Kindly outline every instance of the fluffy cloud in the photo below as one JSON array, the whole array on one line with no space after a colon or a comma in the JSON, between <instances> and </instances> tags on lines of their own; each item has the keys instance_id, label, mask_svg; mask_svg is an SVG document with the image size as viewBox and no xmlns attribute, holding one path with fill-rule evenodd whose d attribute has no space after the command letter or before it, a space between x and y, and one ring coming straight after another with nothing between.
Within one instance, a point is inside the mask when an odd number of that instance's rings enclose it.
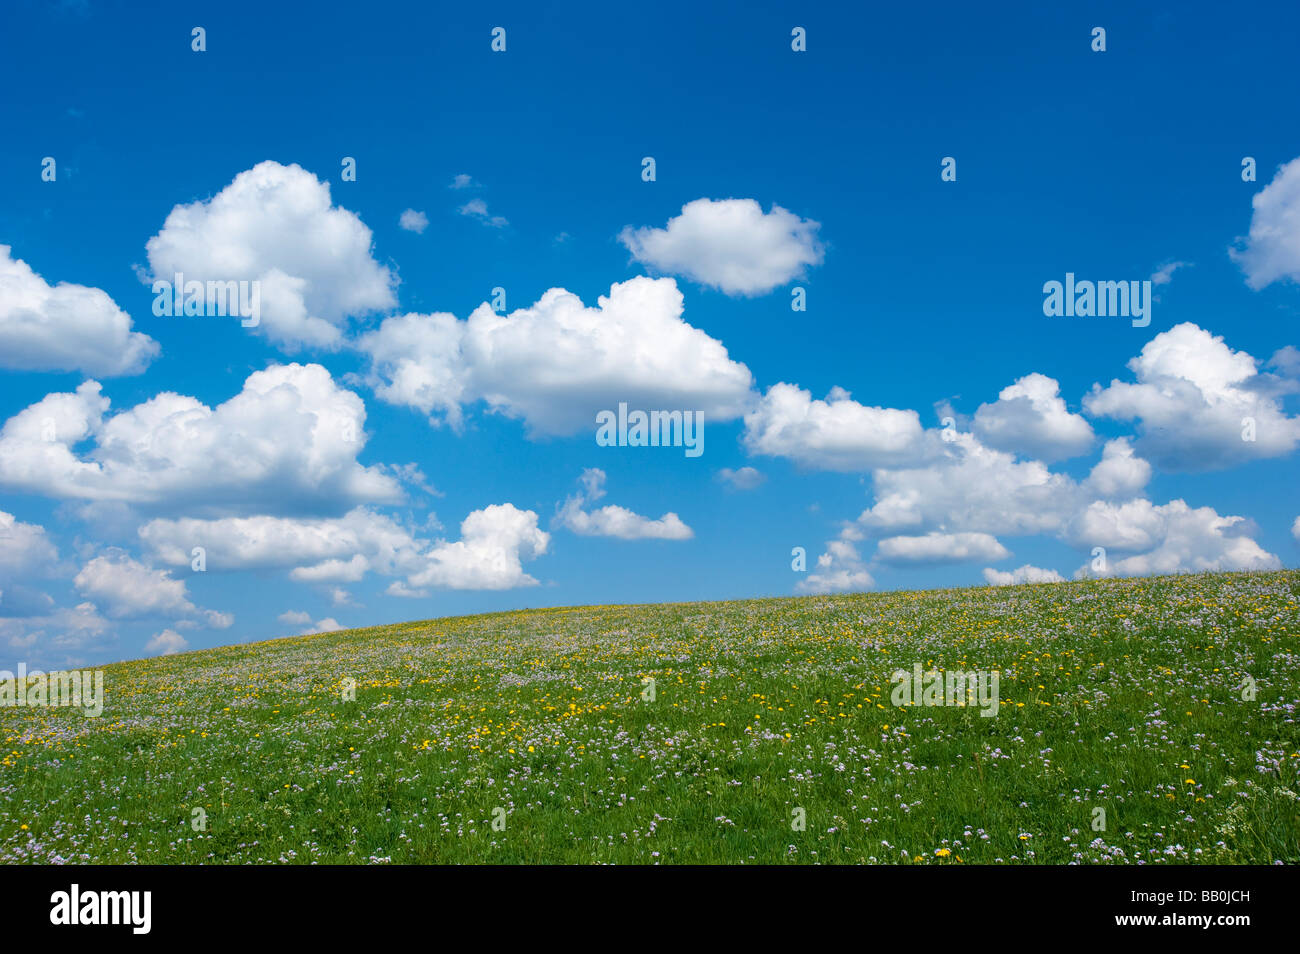
<instances>
[{"instance_id":1,"label":"fluffy cloud","mask_svg":"<svg viewBox=\"0 0 1300 954\"><path fill-rule=\"evenodd\" d=\"M1298 516L1292 526L1291 532L1294 538L1300 543L1300 516Z\"/></svg>"},{"instance_id":2,"label":"fluffy cloud","mask_svg":"<svg viewBox=\"0 0 1300 954\"><path fill-rule=\"evenodd\" d=\"M1088 422L1079 415L1070 413L1060 395L1058 381L1038 373L1031 373L1001 391L997 402L980 405L974 417L974 431L983 443L996 449L1019 453L1049 461L1073 457L1088 452L1094 441L1094 433Z\"/></svg>"},{"instance_id":3,"label":"fluffy cloud","mask_svg":"<svg viewBox=\"0 0 1300 954\"><path fill-rule=\"evenodd\" d=\"M745 415L743 441L749 454L786 457L803 465L830 470L849 471L914 462L924 459L935 451L936 440L927 438L916 411L866 406L852 400L848 391L834 387L825 400L814 400L809 392L787 383L772 385L753 410Z\"/></svg>"},{"instance_id":4,"label":"fluffy cloud","mask_svg":"<svg viewBox=\"0 0 1300 954\"><path fill-rule=\"evenodd\" d=\"M144 334L132 330L132 320L103 290L64 282L52 287L24 262L11 257L11 246L0 245L0 367L25 371L78 371L105 377L140 373L161 350L156 341Z\"/></svg>"},{"instance_id":5,"label":"fluffy cloud","mask_svg":"<svg viewBox=\"0 0 1300 954\"><path fill-rule=\"evenodd\" d=\"M148 260L155 278L170 281L175 273L183 273L187 281L260 281L261 321L256 329L283 347L337 348L342 340L342 327L349 318L394 307L396 277L372 258L372 233L356 214L332 204L329 185L298 166L265 161L236 176L232 183L211 199L174 207L160 232L147 242Z\"/></svg>"},{"instance_id":6,"label":"fluffy cloud","mask_svg":"<svg viewBox=\"0 0 1300 954\"><path fill-rule=\"evenodd\" d=\"M1300 158L1295 158L1281 167L1271 183L1252 198L1253 211L1248 236L1238 242L1239 248L1230 249L1229 253L1245 273L1250 287L1258 290L1282 278L1300 283Z\"/></svg>"},{"instance_id":7,"label":"fluffy cloud","mask_svg":"<svg viewBox=\"0 0 1300 954\"><path fill-rule=\"evenodd\" d=\"M545 553L549 544L549 535L537 527L537 515L531 511L522 511L508 503L486 507L470 514L461 524L461 540L454 542L440 542L425 556L427 567L408 578L410 588L437 587L453 589L478 589L499 590L538 584L536 580L522 570L521 561L532 559Z\"/></svg>"},{"instance_id":8,"label":"fluffy cloud","mask_svg":"<svg viewBox=\"0 0 1300 954\"><path fill-rule=\"evenodd\" d=\"M289 625L304 625L311 622L310 614L304 611L287 611L276 617L280 622Z\"/></svg>"},{"instance_id":9,"label":"fluffy cloud","mask_svg":"<svg viewBox=\"0 0 1300 954\"><path fill-rule=\"evenodd\" d=\"M1101 496L1111 498L1124 498L1134 496L1144 488L1151 478L1152 468L1148 462L1136 456L1127 438L1119 438L1107 442L1104 446L1102 459L1094 466L1085 484L1088 490Z\"/></svg>"},{"instance_id":10,"label":"fluffy cloud","mask_svg":"<svg viewBox=\"0 0 1300 954\"><path fill-rule=\"evenodd\" d=\"M120 552L91 559L75 577L74 583L81 594L105 606L105 613L113 619L168 616L183 617L200 617L209 627L225 629L233 623L231 615L198 608L189 599L185 582L172 578L169 571L152 569Z\"/></svg>"},{"instance_id":11,"label":"fluffy cloud","mask_svg":"<svg viewBox=\"0 0 1300 954\"><path fill-rule=\"evenodd\" d=\"M1072 542L1083 547L1098 546L1129 550L1153 549L1163 538L1167 523L1161 510L1149 500L1141 498L1118 503L1107 501L1093 501L1072 520L1069 531Z\"/></svg>"},{"instance_id":12,"label":"fluffy cloud","mask_svg":"<svg viewBox=\"0 0 1300 954\"><path fill-rule=\"evenodd\" d=\"M314 624L299 632L298 635L304 636L313 635L338 631L344 628L338 621L333 618L328 617L318 621Z\"/></svg>"},{"instance_id":13,"label":"fluffy cloud","mask_svg":"<svg viewBox=\"0 0 1300 954\"><path fill-rule=\"evenodd\" d=\"M427 215L423 212L408 208L401 215L399 219L399 227L405 230L414 232L421 235L428 225L428 220Z\"/></svg>"},{"instance_id":14,"label":"fluffy cloud","mask_svg":"<svg viewBox=\"0 0 1300 954\"><path fill-rule=\"evenodd\" d=\"M46 575L58 561L57 547L49 540L44 527L19 521L11 514L0 510L0 581L8 582L21 576Z\"/></svg>"},{"instance_id":15,"label":"fluffy cloud","mask_svg":"<svg viewBox=\"0 0 1300 954\"><path fill-rule=\"evenodd\" d=\"M118 414L108 417L109 402L96 381L84 382L75 393L54 393L10 418L0 430L0 487L63 498L123 502L170 508L185 506L199 512L329 508L364 502L398 502L404 497L398 481L378 469L361 466L355 458L364 445L365 408L359 396L337 387L323 366L292 364L250 374L239 394L213 409L190 397L166 392ZM95 445L84 453L75 448L90 438Z\"/></svg>"},{"instance_id":16,"label":"fluffy cloud","mask_svg":"<svg viewBox=\"0 0 1300 954\"><path fill-rule=\"evenodd\" d=\"M738 417L750 397L752 378L746 366L729 359L724 345L682 320L683 297L673 280L638 278L614 286L592 309L584 306L578 297L560 288L548 290L534 306L500 316L485 303L462 322L450 314L406 315L386 319L378 330L363 337L358 345L372 360L369 382L382 400L444 417L455 427L461 426L464 405L482 400L492 409L525 421L532 434L571 434L594 426L596 412L627 402L630 408L701 410L710 422Z\"/></svg>"},{"instance_id":17,"label":"fluffy cloud","mask_svg":"<svg viewBox=\"0 0 1300 954\"><path fill-rule=\"evenodd\" d=\"M1181 268L1190 267L1191 263L1180 261L1170 261L1161 265L1150 277L1152 284L1157 286L1166 285L1170 283L1175 272Z\"/></svg>"},{"instance_id":18,"label":"fluffy cloud","mask_svg":"<svg viewBox=\"0 0 1300 954\"><path fill-rule=\"evenodd\" d=\"M1136 451L1144 448L1165 460L1189 450L1169 429L1208 432L1227 449L1240 446L1242 413L1254 413L1264 455L1282 453L1300 439L1299 420L1283 416L1277 398L1294 391L1295 358L1286 348L1273 357L1277 374L1258 374L1253 357L1232 350L1194 325L1185 324L1155 337L1131 363L1138 384L1096 388L1085 401L1086 410L1123 416L1134 409L1148 426L1137 449L1127 437L1108 440L1086 479L1053 472L1042 459L1016 457L1016 451L1068 457L1094 441L1093 429L1066 409L1054 380L1034 373L1021 379L976 414L972 431L920 431L919 422L903 430L895 450L903 464L870 463L881 442L862 438L882 416L912 413L865 408L836 391L824 403L789 385L777 385L747 418L746 443L751 452L778 452L807 464L843 470L870 469L874 502L828 546L815 573L797 588L819 593L864 587L870 566L1001 559L1009 555L996 537L1045 534L1084 550L1099 546L1120 551L1109 562L1110 574L1127 574L1267 568L1281 564L1252 539L1253 525L1241 516L1221 516L1208 507L1193 510L1181 499L1160 506L1140 496L1152 477L1153 465ZM987 568L984 576L992 583L1058 579L1058 574L1027 565L1011 572ZM879 538L871 564L864 563L856 546L869 535ZM770 420L795 422L795 428L765 425Z\"/></svg>"},{"instance_id":19,"label":"fluffy cloud","mask_svg":"<svg viewBox=\"0 0 1300 954\"><path fill-rule=\"evenodd\" d=\"M155 519L140 528L139 536L158 561L177 567L189 565L192 547L205 547L208 571L285 569L294 581L323 584L359 581L367 573L405 578L389 588L392 595L417 595L425 586L464 589L503 589L537 583L521 569L521 561L545 553L550 535L537 529L537 514L504 503L471 513L462 524L462 540L455 542L421 540L390 517L359 507L340 518L304 518L259 516L210 519Z\"/></svg>"},{"instance_id":20,"label":"fluffy cloud","mask_svg":"<svg viewBox=\"0 0 1300 954\"><path fill-rule=\"evenodd\" d=\"M821 264L825 253L817 237L819 223L801 218L775 204L766 215L758 202L752 199L713 200L701 198L684 205L679 216L670 219L665 229L625 227L618 237L636 260L664 274L680 275L730 295L759 296L804 274L807 267Z\"/></svg>"},{"instance_id":21,"label":"fluffy cloud","mask_svg":"<svg viewBox=\"0 0 1300 954\"><path fill-rule=\"evenodd\" d=\"M1076 528L1077 537L1086 545L1147 550L1120 560L1108 560L1100 571L1086 564L1075 575L1124 576L1186 572L1277 569L1282 566L1278 557L1264 550L1249 536L1250 524L1243 516L1220 516L1210 507L1192 508L1180 499L1158 506L1142 499L1121 505L1096 503L1089 507Z\"/></svg>"},{"instance_id":22,"label":"fluffy cloud","mask_svg":"<svg viewBox=\"0 0 1300 954\"><path fill-rule=\"evenodd\" d=\"M693 531L672 511L657 519L651 519L637 514L621 506L607 505L591 512L583 510L584 504L597 500L605 495L604 484L606 476L601 469L592 468L584 471L581 479L585 492L569 497L557 515L556 523L580 535L617 537L626 540L649 539L684 540L693 538Z\"/></svg>"},{"instance_id":23,"label":"fluffy cloud","mask_svg":"<svg viewBox=\"0 0 1300 954\"><path fill-rule=\"evenodd\" d=\"M826 551L818 558L817 569L797 584L797 590L811 594L823 594L866 590L874 586L874 581L851 539L842 538L828 542Z\"/></svg>"},{"instance_id":24,"label":"fluffy cloud","mask_svg":"<svg viewBox=\"0 0 1300 954\"><path fill-rule=\"evenodd\" d=\"M151 654L170 655L176 654L188 648L188 641L179 633L172 629L164 629L163 631L155 635L146 643L145 650Z\"/></svg>"},{"instance_id":25,"label":"fluffy cloud","mask_svg":"<svg viewBox=\"0 0 1300 954\"><path fill-rule=\"evenodd\" d=\"M1300 441L1300 417L1287 417L1277 399L1262 392L1255 358L1243 351L1234 351L1220 338L1188 322L1156 335L1128 365L1137 378L1136 384L1114 380L1106 389L1097 384L1083 402L1087 411L1093 415L1140 422L1141 434L1137 449L1158 466L1170 470L1204 470L1225 467L1255 459L1281 456L1292 452ZM1253 425L1254 440L1244 438Z\"/></svg>"},{"instance_id":26,"label":"fluffy cloud","mask_svg":"<svg viewBox=\"0 0 1300 954\"><path fill-rule=\"evenodd\" d=\"M59 608L43 614L25 617L0 617L0 642L21 653L31 666L46 666L57 658L64 664L76 663L80 653L97 645L110 630L111 624L99 614L94 604L87 601L70 608Z\"/></svg>"},{"instance_id":27,"label":"fluffy cloud","mask_svg":"<svg viewBox=\"0 0 1300 954\"><path fill-rule=\"evenodd\" d=\"M1012 571L1002 571L992 568L984 568L983 573L984 578L989 585L1003 586L1027 583L1047 583L1064 582L1064 577L1054 570L1041 568L1026 564Z\"/></svg>"},{"instance_id":28,"label":"fluffy cloud","mask_svg":"<svg viewBox=\"0 0 1300 954\"><path fill-rule=\"evenodd\" d=\"M503 228L509 224L507 219L501 216L490 214L486 202L480 198L474 198L457 209L460 215L476 219L485 225L494 228Z\"/></svg>"},{"instance_id":29,"label":"fluffy cloud","mask_svg":"<svg viewBox=\"0 0 1300 954\"><path fill-rule=\"evenodd\" d=\"M139 536L159 561L175 567L189 566L193 546L204 547L208 571L291 569L291 577L299 582L355 582L370 570L386 575L398 575L419 568L421 549L428 546L391 518L363 507L356 508L340 518L295 518L264 515L215 519L156 519L139 528Z\"/></svg>"},{"instance_id":30,"label":"fluffy cloud","mask_svg":"<svg viewBox=\"0 0 1300 954\"><path fill-rule=\"evenodd\" d=\"M1011 553L991 534L966 532L958 533L932 532L921 536L899 536L882 539L878 543L876 556L882 562L890 564L934 564L970 561L992 561L1006 558Z\"/></svg>"},{"instance_id":31,"label":"fluffy cloud","mask_svg":"<svg viewBox=\"0 0 1300 954\"><path fill-rule=\"evenodd\" d=\"M717 479L735 490L748 490L755 489L766 480L766 476L752 466L745 466L738 469L723 468L717 472Z\"/></svg>"},{"instance_id":32,"label":"fluffy cloud","mask_svg":"<svg viewBox=\"0 0 1300 954\"><path fill-rule=\"evenodd\" d=\"M331 583L344 582L358 582L363 578L370 565L367 558L359 554L346 561L332 559L313 566L295 568L290 574L291 579L300 582Z\"/></svg>"},{"instance_id":33,"label":"fluffy cloud","mask_svg":"<svg viewBox=\"0 0 1300 954\"><path fill-rule=\"evenodd\" d=\"M1078 485L1066 475L1051 472L1040 460L1018 460L1011 454L986 447L969 433L956 433L951 441L942 442L943 456L925 467L879 468L872 473L876 502L858 518L863 529L885 531L906 528L939 528L952 532L1020 535L1060 531L1081 500Z\"/></svg>"},{"instance_id":34,"label":"fluffy cloud","mask_svg":"<svg viewBox=\"0 0 1300 954\"><path fill-rule=\"evenodd\" d=\"M881 540L875 558L890 563L966 554L975 559L980 545L988 547L993 561L994 534L1017 535L1047 534L1085 550L1098 545L1132 554L1121 561L1111 561L1110 573L1133 574L1222 569L1260 569L1275 565L1277 559L1250 539L1251 525L1241 516L1220 516L1208 507L1192 510L1180 499L1160 506L1136 495L1150 477L1150 467L1121 439L1107 443L1102 459L1082 483L1052 472L1042 462L1017 460L1009 454L984 447L970 434L958 434L953 442L944 444L945 456L932 466L898 470L878 469L872 473L877 500L851 527L851 532L877 534L901 528L932 529L929 534ZM956 542L973 536L982 542L964 550Z\"/></svg>"}]
</instances>

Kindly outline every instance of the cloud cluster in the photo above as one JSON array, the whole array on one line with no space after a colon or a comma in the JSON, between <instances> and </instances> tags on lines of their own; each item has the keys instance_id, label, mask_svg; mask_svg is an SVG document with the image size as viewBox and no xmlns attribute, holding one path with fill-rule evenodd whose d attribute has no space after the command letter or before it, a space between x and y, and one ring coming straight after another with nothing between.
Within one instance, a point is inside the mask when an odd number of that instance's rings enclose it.
<instances>
[{"instance_id":1,"label":"cloud cluster","mask_svg":"<svg viewBox=\"0 0 1300 954\"><path fill-rule=\"evenodd\" d=\"M823 594L868 590L874 586L874 581L852 538L828 541L826 551L818 557L816 571L810 573L795 586L797 590L811 594Z\"/></svg>"},{"instance_id":2,"label":"cloud cluster","mask_svg":"<svg viewBox=\"0 0 1300 954\"><path fill-rule=\"evenodd\" d=\"M361 506L338 518L300 518L263 515L209 519L154 519L141 527L138 536L160 562L176 567L190 565L192 548L203 547L208 571L213 572L289 568L293 579L306 582L354 582L368 571L392 576L417 566L421 549L425 544L392 518Z\"/></svg>"},{"instance_id":3,"label":"cloud cluster","mask_svg":"<svg viewBox=\"0 0 1300 954\"><path fill-rule=\"evenodd\" d=\"M234 622L232 615L196 607L189 599L186 583L171 576L170 572L151 568L119 552L90 559L75 577L74 583L79 593L104 607L105 614L112 619L168 617L201 619L210 628L226 629Z\"/></svg>"},{"instance_id":4,"label":"cloud cluster","mask_svg":"<svg viewBox=\"0 0 1300 954\"><path fill-rule=\"evenodd\" d=\"M1253 540L1254 526L1242 516L1222 515L1209 507L1191 508L1181 499L1158 505L1142 495L1153 474L1152 463L1138 453L1144 447L1165 465L1206 466L1208 460L1234 462L1289 452L1298 437L1276 398L1277 382L1262 381L1254 360L1193 325L1181 325L1154 337L1130 364L1139 381L1095 388L1083 404L1091 412L1121 415L1132 409L1147 425L1136 448L1128 437L1110 439L1085 479L1077 480L1024 453L1067 457L1095 440L1090 425L1065 407L1056 381L1037 374L1023 378L976 414L971 431L930 431L911 443L922 450L919 463L872 468L873 503L826 549L819 564L839 569L808 580L802 589L860 588L874 563L896 566L1001 559L1010 555L997 537L1047 535L1085 551L1098 546L1108 549L1106 575L1217 570L1252 570L1280 566L1280 560ZM824 453L825 441L806 438L788 444L789 457L830 469L846 469L843 456ZM1027 565L1016 571L985 570L985 579L993 583L1050 579ZM1238 417L1249 411L1258 423L1262 450L1242 441ZM862 421L835 431L861 439L871 431L861 410L851 408ZM870 563L861 559L856 546L869 535L878 539ZM1285 372L1285 354L1273 361Z\"/></svg>"},{"instance_id":5,"label":"cloud cluster","mask_svg":"<svg viewBox=\"0 0 1300 954\"><path fill-rule=\"evenodd\" d=\"M27 616L9 617L0 616L0 642L12 649L20 651L34 665L49 666L55 661L68 665L75 664L83 658L82 653L101 643L111 630L111 623L100 614L93 603L86 601L69 608L52 608L47 612Z\"/></svg>"},{"instance_id":6,"label":"cloud cluster","mask_svg":"<svg viewBox=\"0 0 1300 954\"><path fill-rule=\"evenodd\" d=\"M484 225L493 228L504 228L509 224L508 220L504 217L490 213L486 202L480 198L474 198L458 208L459 214L475 219Z\"/></svg>"},{"instance_id":7,"label":"cloud cluster","mask_svg":"<svg viewBox=\"0 0 1300 954\"><path fill-rule=\"evenodd\" d=\"M537 528L537 514L504 503L473 512L462 523L462 539L456 542L423 540L389 516L361 506L338 518L300 518L263 515L209 519L154 519L140 528L140 539L159 562L176 567L188 565L193 546L204 547L209 572L284 569L295 582L317 584L357 582L370 573L400 578L389 591L394 595L416 595L427 587L459 589L504 589L537 583L522 570L521 561L545 554L550 536Z\"/></svg>"},{"instance_id":8,"label":"cloud cluster","mask_svg":"<svg viewBox=\"0 0 1300 954\"><path fill-rule=\"evenodd\" d=\"M1180 498L1158 506L1146 500L1136 500L1120 506L1104 503L1091 504L1076 529L1077 536L1083 543L1125 549L1141 549L1145 551L1118 560L1108 559L1103 569L1095 569L1089 564L1080 568L1076 575L1125 576L1187 572L1278 569L1282 566L1279 559L1259 546L1249 535L1253 527L1242 516L1222 516L1209 507L1191 508Z\"/></svg>"},{"instance_id":9,"label":"cloud cluster","mask_svg":"<svg viewBox=\"0 0 1300 954\"><path fill-rule=\"evenodd\" d=\"M73 393L53 393L10 418L0 430L0 487L66 499L127 502L162 509L231 512L333 509L359 503L399 503L404 497L398 481L378 468L362 466L356 459L364 444L365 407L358 395L338 387L322 366L292 364L250 374L239 394L213 409L195 399L168 391L112 416L98 381L85 382Z\"/></svg>"}]
</instances>

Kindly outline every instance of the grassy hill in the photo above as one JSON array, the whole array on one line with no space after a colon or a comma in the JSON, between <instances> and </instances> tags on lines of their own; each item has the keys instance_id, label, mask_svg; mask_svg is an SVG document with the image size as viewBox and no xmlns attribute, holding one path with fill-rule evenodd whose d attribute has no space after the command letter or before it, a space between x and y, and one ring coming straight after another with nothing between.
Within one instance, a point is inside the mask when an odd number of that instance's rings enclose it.
<instances>
[{"instance_id":1,"label":"grassy hill","mask_svg":"<svg viewBox=\"0 0 1300 954\"><path fill-rule=\"evenodd\" d=\"M693 604L579 607L443 619L236 646L106 666L106 708L99 719L68 709L0 708L0 860L40 862L502 862L1263 863L1300 861L1300 727L1300 573L1290 571ZM917 664L929 669L998 671L1001 683L996 718L969 707L892 705L890 672Z\"/></svg>"}]
</instances>

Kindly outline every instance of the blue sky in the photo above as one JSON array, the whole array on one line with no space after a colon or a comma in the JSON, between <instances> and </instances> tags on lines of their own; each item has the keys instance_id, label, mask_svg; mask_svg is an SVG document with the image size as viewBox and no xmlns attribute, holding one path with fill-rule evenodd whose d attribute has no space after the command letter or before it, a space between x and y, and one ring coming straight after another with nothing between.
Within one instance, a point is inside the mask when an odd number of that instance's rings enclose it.
<instances>
[{"instance_id":1,"label":"blue sky","mask_svg":"<svg viewBox=\"0 0 1300 954\"><path fill-rule=\"evenodd\" d=\"M1300 176L1294 7L1246 18L1208 5L1017 4L995 13L954 4L934 10L663 4L631 14L597 5L496 4L480 12L380 3L294 13L260 4L11 3L0 44L5 148L0 153L0 543L0 666L83 664L345 626L531 606L726 598L1298 564L1295 448L1300 442ZM251 330L230 316L156 317L152 281L182 268L188 279L260 281L262 322ZM705 450L598 446L593 415L619 405L705 413ZM1155 281L1149 326L1121 317L1045 317L1043 285L1071 273L1088 281ZM752 488L724 478L745 467L758 471ZM956 181L940 178L943 157L956 158ZM792 547L806 548L807 570L792 569ZM807 311L791 310L793 288L806 290ZM506 50L491 50L493 27L506 29Z\"/></svg>"}]
</instances>

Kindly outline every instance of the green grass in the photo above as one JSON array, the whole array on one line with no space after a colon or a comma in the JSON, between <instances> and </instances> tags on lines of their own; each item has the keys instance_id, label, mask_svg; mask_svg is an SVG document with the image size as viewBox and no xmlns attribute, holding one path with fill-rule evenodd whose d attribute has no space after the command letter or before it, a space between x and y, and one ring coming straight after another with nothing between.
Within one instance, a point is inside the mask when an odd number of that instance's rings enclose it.
<instances>
[{"instance_id":1,"label":"green grass","mask_svg":"<svg viewBox=\"0 0 1300 954\"><path fill-rule=\"evenodd\" d=\"M0 861L245 863L249 862L986 863L1266 863L1299 861L1300 572L1287 571L700 604L584 607L444 619L237 646L107 666L105 711L97 720L69 709L0 709ZM888 674L916 662L928 668L999 671L1001 704L994 719L960 707L894 707ZM1246 674L1258 683L1254 700L1241 698ZM645 676L655 678L654 701L642 699ZM797 807L807 815L806 831L791 828ZM342 699L347 679L356 679L355 702ZM1105 810L1105 830L1093 830L1095 808ZM198 807L206 814L206 829L193 830Z\"/></svg>"}]
</instances>

